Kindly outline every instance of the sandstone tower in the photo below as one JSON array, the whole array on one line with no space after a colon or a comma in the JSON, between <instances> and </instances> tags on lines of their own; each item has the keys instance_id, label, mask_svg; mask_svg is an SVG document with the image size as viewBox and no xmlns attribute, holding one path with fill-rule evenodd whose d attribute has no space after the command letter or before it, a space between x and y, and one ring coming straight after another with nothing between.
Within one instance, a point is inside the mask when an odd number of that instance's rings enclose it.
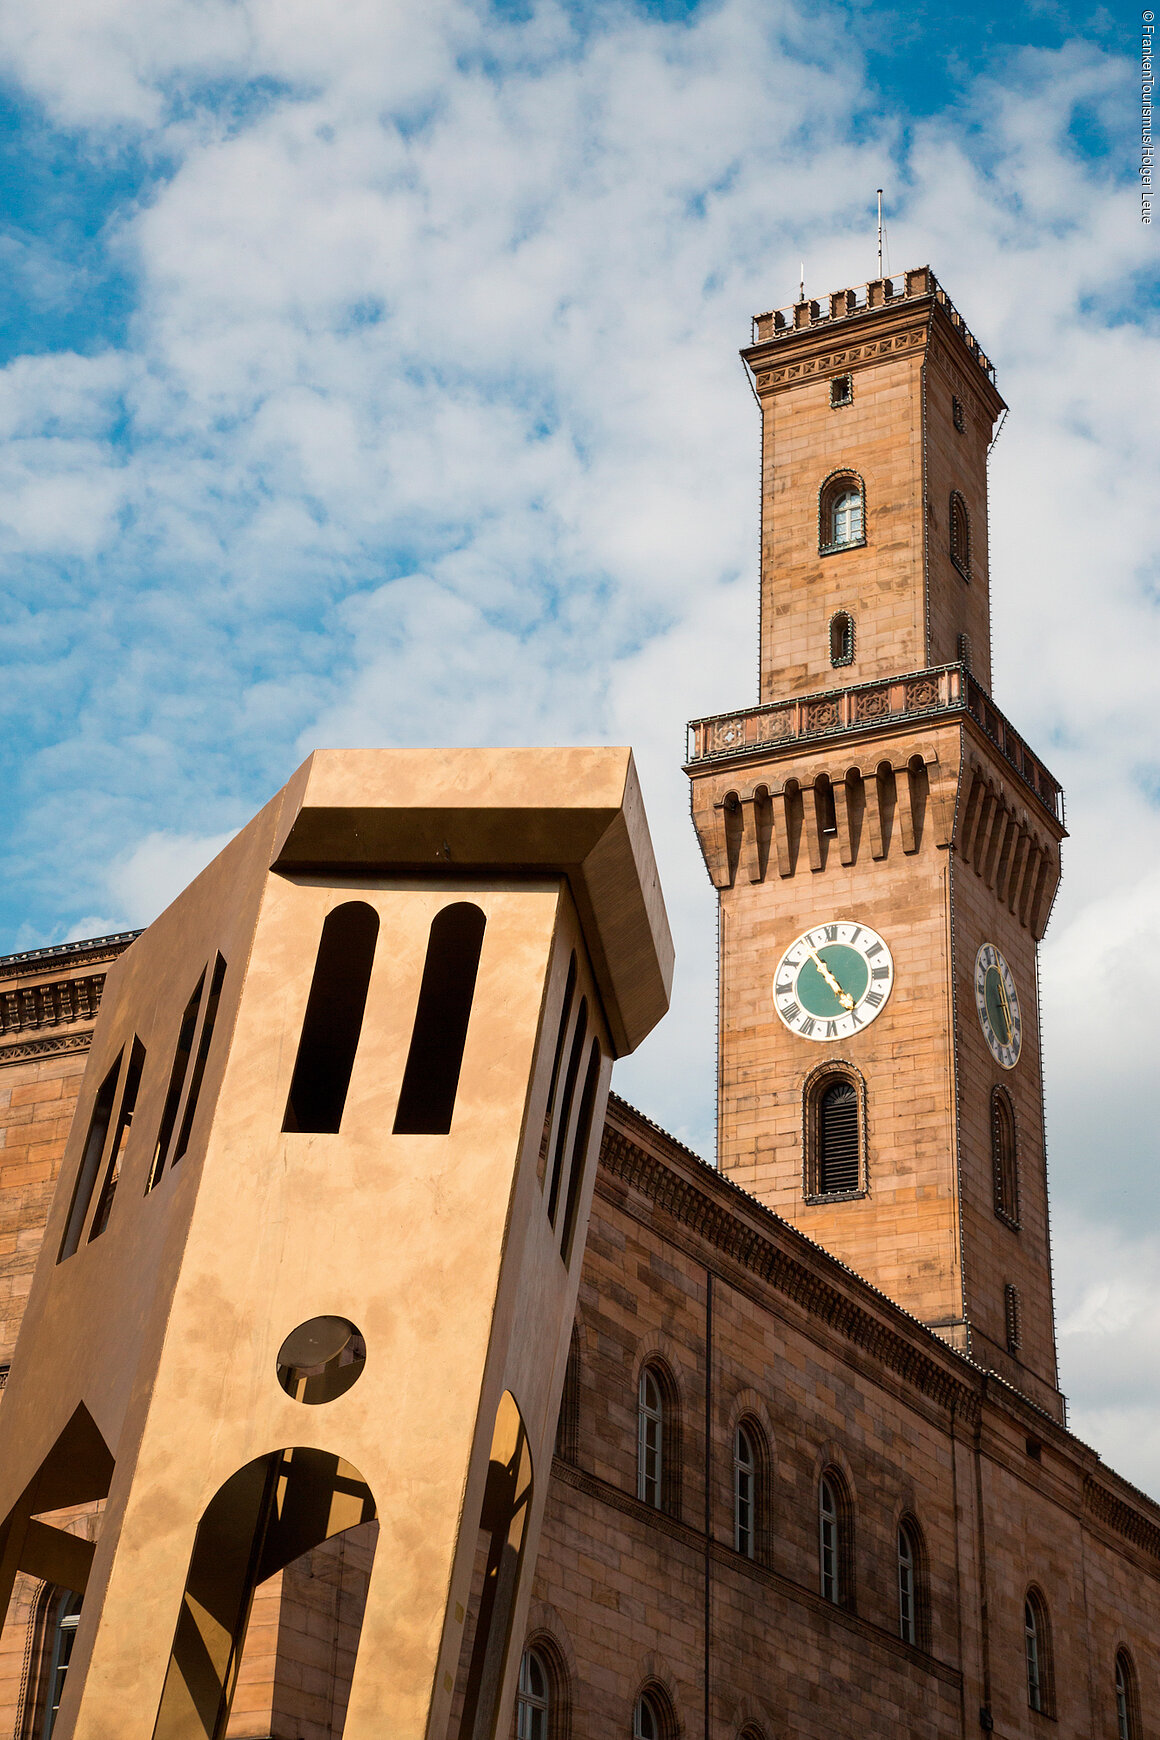
<instances>
[{"instance_id":1,"label":"sandstone tower","mask_svg":"<svg viewBox=\"0 0 1160 1740\"><path fill-rule=\"evenodd\" d=\"M1059 1416L1049 1248L1036 957L1058 880L1063 821L1060 787L991 702L987 455L1003 405L990 363L927 267L758 317L746 357L763 417L760 703L752 708L695 722L689 771L696 828L720 902L719 1164L724 1171L976 1360Z\"/></svg>"}]
</instances>

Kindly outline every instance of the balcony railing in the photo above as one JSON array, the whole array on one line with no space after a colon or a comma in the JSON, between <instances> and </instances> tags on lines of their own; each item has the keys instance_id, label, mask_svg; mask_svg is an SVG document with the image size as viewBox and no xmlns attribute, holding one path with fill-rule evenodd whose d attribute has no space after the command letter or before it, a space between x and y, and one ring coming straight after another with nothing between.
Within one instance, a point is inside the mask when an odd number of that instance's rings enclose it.
<instances>
[{"instance_id":1,"label":"balcony railing","mask_svg":"<svg viewBox=\"0 0 1160 1740\"><path fill-rule=\"evenodd\" d=\"M755 317L753 324L753 343L784 339L803 329L832 324L864 314L867 310L932 295L943 308L970 351L991 380L995 381L995 370L957 310L928 267L910 270L896 277L873 280L863 285L830 293L825 303L807 299Z\"/></svg>"},{"instance_id":2,"label":"balcony railing","mask_svg":"<svg viewBox=\"0 0 1160 1740\"><path fill-rule=\"evenodd\" d=\"M993 742L1021 780L1055 818L1063 821L1062 788L962 664L951 664L881 681L858 684L694 721L689 725L688 765L761 754L786 743L818 741L847 734L894 728L903 721L968 712Z\"/></svg>"}]
</instances>

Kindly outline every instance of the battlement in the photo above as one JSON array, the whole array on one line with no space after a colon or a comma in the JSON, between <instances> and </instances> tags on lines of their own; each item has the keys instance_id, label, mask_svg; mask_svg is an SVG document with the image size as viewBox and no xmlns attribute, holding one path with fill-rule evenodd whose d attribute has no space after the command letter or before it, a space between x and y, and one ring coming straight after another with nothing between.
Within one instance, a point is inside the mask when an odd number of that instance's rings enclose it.
<instances>
[{"instance_id":1,"label":"battlement","mask_svg":"<svg viewBox=\"0 0 1160 1740\"><path fill-rule=\"evenodd\" d=\"M801 330L855 320L883 307L930 298L943 310L969 350L992 383L996 381L994 368L928 265L891 277L878 278L859 286L831 292L825 302L808 299L754 317L751 343L756 344L787 339Z\"/></svg>"}]
</instances>

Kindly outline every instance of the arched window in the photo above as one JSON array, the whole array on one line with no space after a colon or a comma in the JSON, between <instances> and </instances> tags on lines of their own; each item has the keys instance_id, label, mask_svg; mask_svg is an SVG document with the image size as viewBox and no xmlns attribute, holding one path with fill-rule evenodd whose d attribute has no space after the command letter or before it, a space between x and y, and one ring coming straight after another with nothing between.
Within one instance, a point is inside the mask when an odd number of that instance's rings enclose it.
<instances>
[{"instance_id":1,"label":"arched window","mask_svg":"<svg viewBox=\"0 0 1160 1740\"><path fill-rule=\"evenodd\" d=\"M664 1478L666 1473L664 1452L665 1422L665 1397L658 1373L652 1366L645 1366L641 1373L638 1388L638 1498L654 1508L662 1508Z\"/></svg>"},{"instance_id":2,"label":"arched window","mask_svg":"<svg viewBox=\"0 0 1160 1740\"><path fill-rule=\"evenodd\" d=\"M517 1709L517 1740L551 1740L552 1727L551 1678L541 1655L532 1647L524 1651L520 1666Z\"/></svg>"},{"instance_id":3,"label":"arched window","mask_svg":"<svg viewBox=\"0 0 1160 1740\"><path fill-rule=\"evenodd\" d=\"M824 1599L836 1605L846 1606L850 1604L852 1573L850 1510L844 1483L835 1469L828 1469L820 1479L818 1493L819 1545L819 1571L820 1591Z\"/></svg>"},{"instance_id":4,"label":"arched window","mask_svg":"<svg viewBox=\"0 0 1160 1740\"><path fill-rule=\"evenodd\" d=\"M56 1721L64 1691L83 1600L79 1594L67 1593L62 1598L58 1611L49 1661L49 1670L45 1693L45 1708L40 1740L50 1740Z\"/></svg>"},{"instance_id":5,"label":"arched window","mask_svg":"<svg viewBox=\"0 0 1160 1740\"><path fill-rule=\"evenodd\" d=\"M847 611L839 611L830 619L829 630L829 644L830 662L833 667L847 666L853 663L855 654L855 626L853 617Z\"/></svg>"},{"instance_id":6,"label":"arched window","mask_svg":"<svg viewBox=\"0 0 1160 1740\"><path fill-rule=\"evenodd\" d=\"M994 1194L994 1206L996 1214L1014 1228L1019 1226L1019 1210L1016 1129L1012 1104L1006 1090L999 1086L994 1086L991 1098L991 1126Z\"/></svg>"},{"instance_id":7,"label":"arched window","mask_svg":"<svg viewBox=\"0 0 1160 1740\"><path fill-rule=\"evenodd\" d=\"M825 481L819 499L819 548L822 555L865 544L865 516L864 493L861 480L852 473L840 473Z\"/></svg>"},{"instance_id":8,"label":"arched window","mask_svg":"<svg viewBox=\"0 0 1160 1740\"><path fill-rule=\"evenodd\" d=\"M632 1735L634 1740L671 1740L676 1732L676 1725L669 1700L659 1687L651 1686L641 1691L634 1706Z\"/></svg>"},{"instance_id":9,"label":"arched window","mask_svg":"<svg viewBox=\"0 0 1160 1740\"><path fill-rule=\"evenodd\" d=\"M1117 1740L1137 1740L1140 1730L1136 1677L1133 1664L1127 1651L1121 1648L1115 1655L1115 1692L1117 1723Z\"/></svg>"},{"instance_id":10,"label":"arched window","mask_svg":"<svg viewBox=\"0 0 1160 1740\"><path fill-rule=\"evenodd\" d=\"M963 497L958 491L953 491L950 498L949 519L951 560L965 578L970 579L970 529L968 512Z\"/></svg>"},{"instance_id":11,"label":"arched window","mask_svg":"<svg viewBox=\"0 0 1160 1740\"><path fill-rule=\"evenodd\" d=\"M910 1519L903 1519L899 1525L897 1546L898 1563L899 1629L903 1641L917 1646L922 1641L921 1609L921 1553L917 1528Z\"/></svg>"},{"instance_id":12,"label":"arched window","mask_svg":"<svg viewBox=\"0 0 1160 1740\"><path fill-rule=\"evenodd\" d=\"M1033 1710L1050 1716L1054 1711L1053 1681L1049 1625L1045 1605L1039 1591L1032 1589L1027 1594L1024 1605L1024 1631L1028 1705Z\"/></svg>"},{"instance_id":13,"label":"arched window","mask_svg":"<svg viewBox=\"0 0 1160 1740\"><path fill-rule=\"evenodd\" d=\"M734 1436L733 1474L734 1514L734 1545L736 1551L751 1559L755 1556L758 1494L759 1464L752 1428L744 1423L737 1426Z\"/></svg>"},{"instance_id":14,"label":"arched window","mask_svg":"<svg viewBox=\"0 0 1160 1740\"><path fill-rule=\"evenodd\" d=\"M804 1110L806 1156L805 1185L807 1198L845 1198L859 1194L865 1190L864 1143L864 1092L860 1079L845 1070L827 1069L806 1084Z\"/></svg>"}]
</instances>

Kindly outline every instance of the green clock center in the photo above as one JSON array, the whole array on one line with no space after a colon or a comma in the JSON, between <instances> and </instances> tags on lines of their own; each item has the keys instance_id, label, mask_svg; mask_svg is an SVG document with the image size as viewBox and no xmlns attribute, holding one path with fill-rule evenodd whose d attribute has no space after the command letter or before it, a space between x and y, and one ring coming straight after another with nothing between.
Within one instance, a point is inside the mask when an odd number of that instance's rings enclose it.
<instances>
[{"instance_id":1,"label":"green clock center","mask_svg":"<svg viewBox=\"0 0 1160 1740\"><path fill-rule=\"evenodd\" d=\"M818 955L838 985L840 992L834 990L812 957L806 959L799 971L796 983L796 994L803 1008L816 1018L834 1019L848 1013L848 1005L841 1002L839 992L844 993L857 1004L865 993L870 981L870 966L855 948L839 943L830 943L817 950Z\"/></svg>"},{"instance_id":2,"label":"green clock center","mask_svg":"<svg viewBox=\"0 0 1160 1740\"><path fill-rule=\"evenodd\" d=\"M1006 1045L1010 1044L1012 1036L1011 1020L1008 1013L1007 1000L1001 974L996 967L990 967L986 973L985 986L985 1004L989 1021L1001 1044Z\"/></svg>"}]
</instances>

